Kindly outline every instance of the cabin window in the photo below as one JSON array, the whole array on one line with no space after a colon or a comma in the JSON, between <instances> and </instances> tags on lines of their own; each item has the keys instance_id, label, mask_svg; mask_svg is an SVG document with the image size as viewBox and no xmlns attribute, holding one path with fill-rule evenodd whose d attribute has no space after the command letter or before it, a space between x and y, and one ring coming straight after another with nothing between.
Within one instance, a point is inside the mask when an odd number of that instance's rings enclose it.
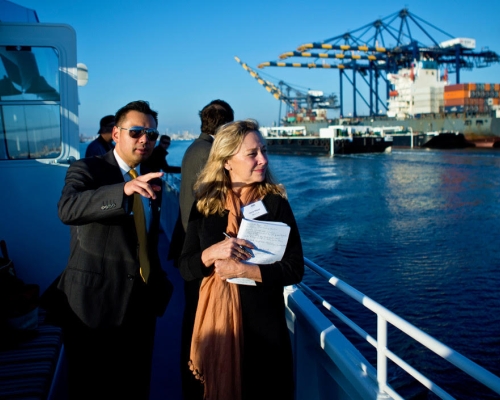
<instances>
[{"instance_id":1,"label":"cabin window","mask_svg":"<svg viewBox=\"0 0 500 400\"><path fill-rule=\"evenodd\" d=\"M483 120L476 120L476 126L482 126L483 124Z\"/></svg>"},{"instance_id":2,"label":"cabin window","mask_svg":"<svg viewBox=\"0 0 500 400\"><path fill-rule=\"evenodd\" d=\"M61 152L60 94L60 77L58 52L53 48L45 47L15 46L0 46L0 160L19 159L56 158Z\"/></svg>"}]
</instances>

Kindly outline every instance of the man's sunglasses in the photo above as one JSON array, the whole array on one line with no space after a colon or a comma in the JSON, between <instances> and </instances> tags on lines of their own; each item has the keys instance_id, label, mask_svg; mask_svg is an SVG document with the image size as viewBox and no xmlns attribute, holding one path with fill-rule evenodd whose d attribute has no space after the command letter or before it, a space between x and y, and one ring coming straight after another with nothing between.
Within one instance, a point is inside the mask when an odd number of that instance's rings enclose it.
<instances>
[{"instance_id":1,"label":"man's sunglasses","mask_svg":"<svg viewBox=\"0 0 500 400\"><path fill-rule=\"evenodd\" d=\"M152 141L156 141L159 135L159 134L158 130L151 128L134 127L130 128L124 128L117 126L117 128L125 130L128 130L129 132L130 137L137 139L144 135L146 135L148 139Z\"/></svg>"}]
</instances>

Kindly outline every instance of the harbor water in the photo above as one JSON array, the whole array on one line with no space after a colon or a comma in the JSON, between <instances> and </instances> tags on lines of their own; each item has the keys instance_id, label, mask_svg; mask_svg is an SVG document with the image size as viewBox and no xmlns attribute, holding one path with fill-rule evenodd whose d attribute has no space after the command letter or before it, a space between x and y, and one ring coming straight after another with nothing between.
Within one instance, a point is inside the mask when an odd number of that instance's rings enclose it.
<instances>
[{"instance_id":1,"label":"harbor water","mask_svg":"<svg viewBox=\"0 0 500 400\"><path fill-rule=\"evenodd\" d=\"M286 187L300 230L306 257L432 336L500 377L500 151L481 149L449 150L393 150L389 153L325 157L269 155L270 165L274 174ZM389 348L458 399L489 399L500 398L488 389L472 381L428 351L389 328ZM349 301L334 289L325 290L319 287L316 277L307 275L304 280L372 335L376 337L376 318L355 302ZM419 399L438 398L410 379L389 362L390 381L403 381L396 387L405 398ZM192 142L173 141L167 159L171 165L180 165L185 148ZM333 321L351 341L363 343L359 337L332 317ZM367 344L364 356L375 363L375 351Z\"/></svg>"}]
</instances>

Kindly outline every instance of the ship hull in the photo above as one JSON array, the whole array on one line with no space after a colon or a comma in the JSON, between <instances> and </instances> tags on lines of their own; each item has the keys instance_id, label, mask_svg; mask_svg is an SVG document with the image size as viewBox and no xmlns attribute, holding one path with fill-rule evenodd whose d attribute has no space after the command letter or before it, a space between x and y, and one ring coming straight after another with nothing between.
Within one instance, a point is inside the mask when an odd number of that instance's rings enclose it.
<instances>
[{"instance_id":1,"label":"ship hull","mask_svg":"<svg viewBox=\"0 0 500 400\"><path fill-rule=\"evenodd\" d=\"M436 135L429 140L424 144L420 147L436 149L460 149L472 147L476 147L474 143L467 140L463 134L457 134L453 132L443 132Z\"/></svg>"},{"instance_id":2,"label":"ship hull","mask_svg":"<svg viewBox=\"0 0 500 400\"><path fill-rule=\"evenodd\" d=\"M365 136L350 138L320 138L316 136L305 136L301 137L284 137L266 138L267 150L269 154L283 154L288 155L292 154L301 155L325 155L346 154L369 153L380 153L386 151L386 149L392 146L392 141L387 141L380 137L372 136Z\"/></svg>"},{"instance_id":3,"label":"ship hull","mask_svg":"<svg viewBox=\"0 0 500 400\"><path fill-rule=\"evenodd\" d=\"M457 115L449 115L443 116L439 115L433 116L424 116L417 118L402 120L398 120L387 118L375 119L370 123L375 127L380 127L394 125L400 125L407 129L411 129L415 133L440 132L450 132L461 133L467 141L487 147L492 147L495 142L500 140L500 119L487 114L480 116L469 117L459 114Z\"/></svg>"},{"instance_id":4,"label":"ship hull","mask_svg":"<svg viewBox=\"0 0 500 400\"><path fill-rule=\"evenodd\" d=\"M411 130L416 136L425 135L431 132L445 132L463 134L465 141L473 144L477 147L499 147L500 137L500 118L487 114L477 114L471 116L461 113L451 113L447 114L425 114L415 118L398 120L394 118L382 117L362 117L355 120L361 124L374 127L400 126L405 130ZM307 132L311 134L319 134L319 129L325 127L325 123L315 122L310 122L307 127ZM401 142L397 141L394 142L394 147L410 147L407 140L401 139ZM337 124L339 121L335 121L331 124Z\"/></svg>"},{"instance_id":5,"label":"ship hull","mask_svg":"<svg viewBox=\"0 0 500 400\"><path fill-rule=\"evenodd\" d=\"M434 135L420 134L413 134L409 133L407 134L392 134L391 136L393 140L392 147L397 148L417 148L424 147L425 144L434 137Z\"/></svg>"}]
</instances>

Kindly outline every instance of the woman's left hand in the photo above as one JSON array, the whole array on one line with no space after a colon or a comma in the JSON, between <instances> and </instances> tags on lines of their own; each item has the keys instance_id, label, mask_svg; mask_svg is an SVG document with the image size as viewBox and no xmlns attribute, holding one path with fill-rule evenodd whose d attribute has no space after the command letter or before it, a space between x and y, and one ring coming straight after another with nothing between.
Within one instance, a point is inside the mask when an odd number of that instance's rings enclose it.
<instances>
[{"instance_id":1,"label":"woman's left hand","mask_svg":"<svg viewBox=\"0 0 500 400\"><path fill-rule=\"evenodd\" d=\"M222 259L216 260L214 264L215 268L214 271L220 278L224 280L237 277L242 277L244 273L244 264L238 261L236 261L232 258Z\"/></svg>"},{"instance_id":2,"label":"woman's left hand","mask_svg":"<svg viewBox=\"0 0 500 400\"><path fill-rule=\"evenodd\" d=\"M255 281L262 282L261 274L258 265L246 264L228 257L227 259L220 259L215 261L214 265L215 267L214 272L223 280L234 278L246 278L251 279Z\"/></svg>"}]
</instances>

